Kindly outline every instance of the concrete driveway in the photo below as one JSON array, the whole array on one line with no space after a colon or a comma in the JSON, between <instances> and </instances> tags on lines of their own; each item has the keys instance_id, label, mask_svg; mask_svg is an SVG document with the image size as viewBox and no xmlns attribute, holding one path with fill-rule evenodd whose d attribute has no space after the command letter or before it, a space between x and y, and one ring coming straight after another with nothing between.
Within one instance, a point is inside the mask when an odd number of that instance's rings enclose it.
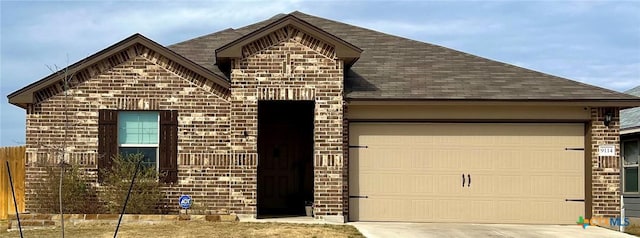
<instances>
[{"instance_id":1,"label":"concrete driveway","mask_svg":"<svg viewBox=\"0 0 640 238\"><path fill-rule=\"evenodd\" d=\"M383 222L350 222L349 224L357 228L362 234L368 238L375 238L398 237L408 238L417 237L423 238L436 237L467 237L471 238L480 237L514 237L537 238L560 237L583 237L587 238L606 237L612 238L635 237L627 234L614 231L599 227L589 226L585 229L577 225L530 225L484 224L463 224L441 223L405 223Z\"/></svg>"}]
</instances>

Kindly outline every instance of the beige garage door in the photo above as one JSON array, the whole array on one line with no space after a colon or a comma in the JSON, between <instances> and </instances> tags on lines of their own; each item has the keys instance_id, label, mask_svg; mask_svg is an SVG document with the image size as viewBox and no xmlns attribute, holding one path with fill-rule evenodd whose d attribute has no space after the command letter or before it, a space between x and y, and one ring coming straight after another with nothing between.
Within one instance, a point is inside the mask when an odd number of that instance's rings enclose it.
<instances>
[{"instance_id":1,"label":"beige garage door","mask_svg":"<svg viewBox=\"0 0 640 238\"><path fill-rule=\"evenodd\" d=\"M350 123L349 176L349 217L351 221L395 221L507 223L575 224L578 217L584 214L584 202L565 200L569 199L584 199L584 151L566 148L584 148L584 124L555 124L437 123L433 124L419 123Z\"/></svg>"}]
</instances>

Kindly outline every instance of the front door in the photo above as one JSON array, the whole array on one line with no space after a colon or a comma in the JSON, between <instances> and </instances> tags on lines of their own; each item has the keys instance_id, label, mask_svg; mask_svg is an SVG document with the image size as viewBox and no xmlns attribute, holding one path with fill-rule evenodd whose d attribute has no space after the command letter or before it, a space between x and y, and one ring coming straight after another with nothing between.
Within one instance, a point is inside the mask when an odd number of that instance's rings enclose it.
<instances>
[{"instance_id":1,"label":"front door","mask_svg":"<svg viewBox=\"0 0 640 238\"><path fill-rule=\"evenodd\" d=\"M269 101L259 103L258 162L258 216L305 215L305 201L313 201L313 166L312 162L313 152L313 102L305 101Z\"/></svg>"}]
</instances>

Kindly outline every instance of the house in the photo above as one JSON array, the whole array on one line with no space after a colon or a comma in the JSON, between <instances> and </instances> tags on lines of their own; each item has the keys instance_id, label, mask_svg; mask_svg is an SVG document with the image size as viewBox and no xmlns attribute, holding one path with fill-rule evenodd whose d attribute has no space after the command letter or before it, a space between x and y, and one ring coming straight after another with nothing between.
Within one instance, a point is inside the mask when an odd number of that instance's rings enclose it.
<instances>
[{"instance_id":1,"label":"house","mask_svg":"<svg viewBox=\"0 0 640 238\"><path fill-rule=\"evenodd\" d=\"M640 107L635 108L620 110L620 133L621 141L622 173L623 195L625 211L626 215L632 217L640 217L640 194L638 188L638 161L640 157ZM640 86L636 87L625 92L625 93L636 96L640 96Z\"/></svg>"},{"instance_id":2,"label":"house","mask_svg":"<svg viewBox=\"0 0 640 238\"><path fill-rule=\"evenodd\" d=\"M52 74L9 95L9 102L25 109L27 114L27 211L38 212L33 200L43 165L55 160L43 148L57 144L63 136L68 135L67 160L84 166L90 175L87 179L99 183L99 169L110 166L108 158L118 153L140 152L165 175L161 179L167 203L177 210L176 198L187 193L210 210L227 210L244 216L303 215L305 203L313 202L315 217L333 221L396 221L573 224L579 216L618 216L620 211L620 161L619 145L619 109L640 106L640 98L491 60L439 46L407 39L298 12L292 12L237 29L228 29L165 47L137 33L68 67L69 89L64 92L63 74ZM64 111L68 111L70 129L64 134Z\"/></svg>"}]
</instances>

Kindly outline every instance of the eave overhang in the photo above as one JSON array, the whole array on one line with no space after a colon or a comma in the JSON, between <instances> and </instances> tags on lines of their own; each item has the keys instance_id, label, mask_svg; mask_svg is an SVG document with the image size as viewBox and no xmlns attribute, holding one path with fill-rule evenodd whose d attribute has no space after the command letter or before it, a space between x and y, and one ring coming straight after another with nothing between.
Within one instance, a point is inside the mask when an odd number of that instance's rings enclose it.
<instances>
[{"instance_id":1,"label":"eave overhang","mask_svg":"<svg viewBox=\"0 0 640 238\"><path fill-rule=\"evenodd\" d=\"M9 103L26 109L28 104L34 103L35 100L34 93L51 85L62 80L65 75L71 75L110 57L137 44L142 45L183 66L197 74L204 77L208 80L210 80L224 88L229 89L231 84L225 79L218 75L186 58L155 42L138 33L137 33L94 54L52 74L12 93L7 96Z\"/></svg>"},{"instance_id":2,"label":"eave overhang","mask_svg":"<svg viewBox=\"0 0 640 238\"><path fill-rule=\"evenodd\" d=\"M517 105L540 106L574 106L597 107L618 107L622 109L630 108L640 106L640 100L630 99L574 99L558 100L536 99L411 99L377 98L346 98L348 105L499 105L503 106L508 105L519 106Z\"/></svg>"}]
</instances>

